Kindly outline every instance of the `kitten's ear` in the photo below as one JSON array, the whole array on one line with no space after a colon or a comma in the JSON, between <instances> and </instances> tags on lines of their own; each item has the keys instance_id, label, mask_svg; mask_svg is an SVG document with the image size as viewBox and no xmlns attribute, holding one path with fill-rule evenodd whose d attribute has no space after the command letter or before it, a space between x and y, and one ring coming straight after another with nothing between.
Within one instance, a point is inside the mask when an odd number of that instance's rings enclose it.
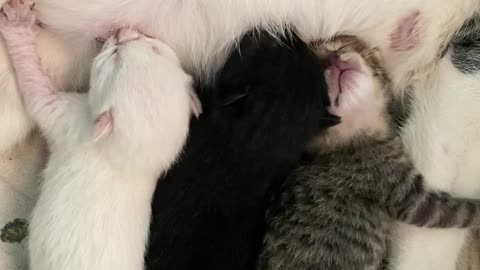
<instances>
[{"instance_id":1,"label":"kitten's ear","mask_svg":"<svg viewBox=\"0 0 480 270\"><path fill-rule=\"evenodd\" d=\"M190 105L191 113L197 118L202 114L203 110L202 104L196 93L195 94L194 90L191 90L189 94L190 100Z\"/></svg>"},{"instance_id":2,"label":"kitten's ear","mask_svg":"<svg viewBox=\"0 0 480 270\"><path fill-rule=\"evenodd\" d=\"M320 127L323 128L327 128L332 127L341 123L341 118L335 115L329 114L328 114L320 119Z\"/></svg>"},{"instance_id":3,"label":"kitten's ear","mask_svg":"<svg viewBox=\"0 0 480 270\"><path fill-rule=\"evenodd\" d=\"M247 97L249 93L249 87L248 87L243 88L243 89L226 94L222 96L221 97L221 105L224 106L229 106Z\"/></svg>"},{"instance_id":4,"label":"kitten's ear","mask_svg":"<svg viewBox=\"0 0 480 270\"><path fill-rule=\"evenodd\" d=\"M390 48L396 51L408 51L418 46L420 42L421 37L420 33L421 27L420 21L421 17L421 12L417 10L400 19L395 28L390 34Z\"/></svg>"},{"instance_id":5,"label":"kitten's ear","mask_svg":"<svg viewBox=\"0 0 480 270\"><path fill-rule=\"evenodd\" d=\"M106 136L107 136L112 133L113 127L113 119L111 109L102 113L96 118L94 128L94 140L95 142Z\"/></svg>"}]
</instances>

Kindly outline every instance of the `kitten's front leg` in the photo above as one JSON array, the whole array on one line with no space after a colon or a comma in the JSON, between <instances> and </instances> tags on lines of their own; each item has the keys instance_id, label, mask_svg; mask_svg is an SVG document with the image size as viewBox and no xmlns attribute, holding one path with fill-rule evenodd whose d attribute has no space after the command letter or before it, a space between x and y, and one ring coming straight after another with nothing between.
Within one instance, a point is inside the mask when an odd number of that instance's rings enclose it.
<instances>
[{"instance_id":1,"label":"kitten's front leg","mask_svg":"<svg viewBox=\"0 0 480 270\"><path fill-rule=\"evenodd\" d=\"M45 107L53 104L56 98L51 82L42 67L40 59L36 51L36 40L34 30L36 18L33 8L22 0L9 0L2 8L0 15L0 31L4 37L11 60L16 73L19 89L22 93L27 110L40 126L43 122L42 115L46 113Z\"/></svg>"}]
</instances>

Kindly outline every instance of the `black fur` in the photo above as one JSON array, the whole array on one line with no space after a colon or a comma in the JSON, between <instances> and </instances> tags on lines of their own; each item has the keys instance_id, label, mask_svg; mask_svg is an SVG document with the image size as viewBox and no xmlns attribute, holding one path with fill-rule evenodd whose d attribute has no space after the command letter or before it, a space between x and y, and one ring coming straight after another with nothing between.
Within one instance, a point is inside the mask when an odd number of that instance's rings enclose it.
<instances>
[{"instance_id":1,"label":"black fur","mask_svg":"<svg viewBox=\"0 0 480 270\"><path fill-rule=\"evenodd\" d=\"M198 120L192 120L190 136L181 159L158 184L154 197L150 244L146 259L147 269L182 270L200 269L217 270L254 269L264 231L264 217L267 198L271 187L281 186L275 181L282 181L300 160L306 145L313 137L326 128L337 123L338 119L329 115L326 109L329 104L322 63L305 44L295 36L278 40L264 33L246 35L240 43L240 49L233 52L217 78L214 86L205 86L200 93L205 110Z\"/></svg>"}]
</instances>

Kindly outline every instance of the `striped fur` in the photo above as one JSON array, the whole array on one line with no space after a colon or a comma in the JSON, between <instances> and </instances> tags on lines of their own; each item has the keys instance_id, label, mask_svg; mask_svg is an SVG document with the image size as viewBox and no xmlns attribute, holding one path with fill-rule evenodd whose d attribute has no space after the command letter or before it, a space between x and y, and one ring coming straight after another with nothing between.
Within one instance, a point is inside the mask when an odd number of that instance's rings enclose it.
<instances>
[{"instance_id":1,"label":"striped fur","mask_svg":"<svg viewBox=\"0 0 480 270\"><path fill-rule=\"evenodd\" d=\"M416 169L404 146L401 137L396 133L391 115L393 103L391 97L391 84L379 65L380 61L362 61L370 68L371 80L377 81L375 90L379 93L370 103L386 100L385 106L374 107L382 111L377 114L384 121L374 120L384 125L371 125L362 130L353 130L348 141L344 138L341 143L331 139L324 139L333 135L348 134L337 130L344 128L341 124L320 136L315 147L323 151L318 151L295 171L285 182L282 194L274 200L266 220L268 228L264 241L264 248L258 260L258 270L302 269L341 270L362 270L379 269L386 254L390 228L393 221L398 221L417 226L431 228L463 228L480 225L480 200L454 198L446 193L427 190L423 176ZM355 47L344 42L341 50L354 51L366 59L367 44L357 42ZM370 104L358 103L352 106L374 106ZM344 88L344 91L357 91ZM337 38L334 42L343 41Z\"/></svg>"},{"instance_id":2,"label":"striped fur","mask_svg":"<svg viewBox=\"0 0 480 270\"><path fill-rule=\"evenodd\" d=\"M317 155L313 161L298 168L286 183L285 190L275 207L268 214L267 221L269 228L264 241L265 247L259 262L259 269L341 269L345 270L378 269L386 250L389 222L395 219L414 225L435 228L463 228L480 224L480 201L474 200L452 198L448 193L427 191L421 174L416 171L412 163L405 153L401 139L395 137L377 141L373 139L357 144L347 146L332 153Z\"/></svg>"}]
</instances>

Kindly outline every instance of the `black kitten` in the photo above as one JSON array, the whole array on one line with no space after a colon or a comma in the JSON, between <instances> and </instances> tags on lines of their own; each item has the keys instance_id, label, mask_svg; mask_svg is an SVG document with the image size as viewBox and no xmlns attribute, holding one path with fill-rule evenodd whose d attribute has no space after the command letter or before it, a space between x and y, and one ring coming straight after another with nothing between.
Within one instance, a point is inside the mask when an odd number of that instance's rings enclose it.
<instances>
[{"instance_id":1,"label":"black kitten","mask_svg":"<svg viewBox=\"0 0 480 270\"><path fill-rule=\"evenodd\" d=\"M323 66L317 56L296 36L278 39L263 33L245 35L238 50L234 51L217 77L214 86L205 86L201 95L204 111L199 120L192 120L190 134L182 159L158 183L153 203L153 214L150 238L150 247L146 257L148 269L180 270L185 269L233 270L238 269L254 269L264 230L265 202L271 186L277 186L298 163L307 144L322 130L337 123L338 119L328 114L327 109L329 102Z\"/></svg>"}]
</instances>

